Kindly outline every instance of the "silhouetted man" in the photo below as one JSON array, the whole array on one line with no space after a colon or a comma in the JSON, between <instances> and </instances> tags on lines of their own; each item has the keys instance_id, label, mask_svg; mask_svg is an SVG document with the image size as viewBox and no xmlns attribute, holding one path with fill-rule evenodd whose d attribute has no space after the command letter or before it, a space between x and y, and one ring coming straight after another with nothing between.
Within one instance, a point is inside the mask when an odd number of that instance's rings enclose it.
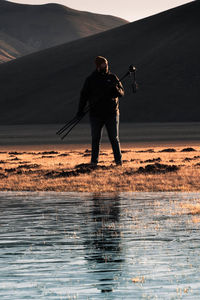
<instances>
[{"instance_id":1,"label":"silhouetted man","mask_svg":"<svg viewBox=\"0 0 200 300\"><path fill-rule=\"evenodd\" d=\"M118 166L122 164L122 159L120 147L119 136L119 97L124 96L124 89L122 85L117 76L113 74L109 71L107 59L101 56L95 58L96 70L87 78L81 91L79 106L77 116L81 116L83 113L86 106L87 102L89 103L90 113L91 132L92 138L92 152L91 163L95 165L98 163L99 155L100 145L102 130L105 124L107 130L109 139L111 143L114 155L115 162Z\"/></svg>"}]
</instances>

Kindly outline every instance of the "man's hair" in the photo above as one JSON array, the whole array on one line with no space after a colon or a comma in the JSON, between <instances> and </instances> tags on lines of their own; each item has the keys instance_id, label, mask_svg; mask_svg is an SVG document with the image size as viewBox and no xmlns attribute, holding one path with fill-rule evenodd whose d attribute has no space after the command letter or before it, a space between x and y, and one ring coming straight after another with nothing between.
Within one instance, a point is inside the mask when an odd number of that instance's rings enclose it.
<instances>
[{"instance_id":1,"label":"man's hair","mask_svg":"<svg viewBox=\"0 0 200 300\"><path fill-rule=\"evenodd\" d=\"M101 66L102 63L104 63L108 64L108 61L105 57L101 56L97 56L95 59L95 63L97 68Z\"/></svg>"}]
</instances>

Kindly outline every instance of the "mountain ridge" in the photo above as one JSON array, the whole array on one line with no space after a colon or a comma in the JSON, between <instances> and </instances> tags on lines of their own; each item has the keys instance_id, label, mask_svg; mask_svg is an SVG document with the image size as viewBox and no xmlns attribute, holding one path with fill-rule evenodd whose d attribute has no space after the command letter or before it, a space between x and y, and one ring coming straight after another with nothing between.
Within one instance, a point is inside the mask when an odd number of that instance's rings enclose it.
<instances>
[{"instance_id":1,"label":"mountain ridge","mask_svg":"<svg viewBox=\"0 0 200 300\"><path fill-rule=\"evenodd\" d=\"M101 54L108 58L111 70L119 76L123 75L127 71L130 64L135 64L138 69L137 75L140 88L137 94L131 94L130 87L131 80L127 79L124 83L126 91L126 97L120 101L122 121L138 122L199 121L200 108L198 104L199 94L199 55L200 43L198 39L200 28L199 21L200 2L193 2L171 10L95 35L35 53L4 64L0 66L0 81L1 105L3 109L1 113L1 123L61 123L70 119L76 112L80 91L85 79L94 69L94 57ZM14 80L10 81L10 74L14 75ZM45 112L48 106L48 114ZM12 90L8 88L11 84Z\"/></svg>"},{"instance_id":2,"label":"mountain ridge","mask_svg":"<svg viewBox=\"0 0 200 300\"><path fill-rule=\"evenodd\" d=\"M79 11L59 4L54 4L52 3L40 5L21 4L0 0L0 25L1 31L9 38L4 40L0 40L0 50L1 48L2 42L9 44L10 47L15 48L18 53L17 58L23 55L27 54L58 45L87 36L95 34L109 29L118 26L128 23L128 21L116 17ZM7 52L9 53L9 48Z\"/></svg>"}]
</instances>

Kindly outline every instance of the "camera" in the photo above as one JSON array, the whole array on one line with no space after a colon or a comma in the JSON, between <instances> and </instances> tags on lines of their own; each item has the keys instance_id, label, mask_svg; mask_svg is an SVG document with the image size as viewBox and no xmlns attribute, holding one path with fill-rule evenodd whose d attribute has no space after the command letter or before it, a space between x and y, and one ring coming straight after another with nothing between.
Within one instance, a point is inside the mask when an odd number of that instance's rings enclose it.
<instances>
[{"instance_id":1,"label":"camera","mask_svg":"<svg viewBox=\"0 0 200 300\"><path fill-rule=\"evenodd\" d=\"M132 65L130 65L129 68L129 72L131 72L131 73L136 71L136 67Z\"/></svg>"}]
</instances>

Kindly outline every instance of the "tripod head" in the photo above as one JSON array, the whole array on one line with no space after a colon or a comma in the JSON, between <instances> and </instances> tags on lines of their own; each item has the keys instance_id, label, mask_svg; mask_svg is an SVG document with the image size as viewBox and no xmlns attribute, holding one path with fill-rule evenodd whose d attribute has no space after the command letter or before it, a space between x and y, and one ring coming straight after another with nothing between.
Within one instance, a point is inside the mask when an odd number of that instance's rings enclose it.
<instances>
[{"instance_id":1,"label":"tripod head","mask_svg":"<svg viewBox=\"0 0 200 300\"><path fill-rule=\"evenodd\" d=\"M129 67L129 72L132 73L136 71L137 70L135 66L131 65Z\"/></svg>"},{"instance_id":2,"label":"tripod head","mask_svg":"<svg viewBox=\"0 0 200 300\"><path fill-rule=\"evenodd\" d=\"M138 88L138 86L136 82L136 72L137 70L135 66L134 65L130 65L128 71L120 80L121 81L127 77L128 76L132 76L133 73L133 83L131 84L133 93L137 93L136 92Z\"/></svg>"},{"instance_id":3,"label":"tripod head","mask_svg":"<svg viewBox=\"0 0 200 300\"><path fill-rule=\"evenodd\" d=\"M135 74L137 69L136 68L134 65L130 65L128 69L128 72L119 80L121 81L127 77L127 76L131 76L133 73L135 79Z\"/></svg>"}]
</instances>

